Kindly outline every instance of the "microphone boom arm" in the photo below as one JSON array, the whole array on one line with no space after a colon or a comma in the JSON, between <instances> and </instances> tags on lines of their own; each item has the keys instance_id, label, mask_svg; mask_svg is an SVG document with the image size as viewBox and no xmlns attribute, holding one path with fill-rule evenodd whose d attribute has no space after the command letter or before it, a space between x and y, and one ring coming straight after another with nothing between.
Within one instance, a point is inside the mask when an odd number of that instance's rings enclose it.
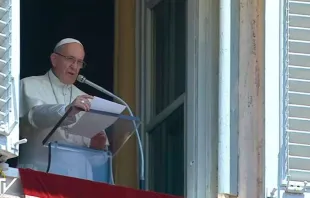
<instances>
[{"instance_id":1,"label":"microphone boom arm","mask_svg":"<svg viewBox=\"0 0 310 198\"><path fill-rule=\"evenodd\" d=\"M82 75L78 75L77 80L82 83L86 84L111 97L114 98L124 105L125 105L130 115L130 116L134 117L134 114L133 114L131 109L127 103L121 98L111 92L88 80L83 76ZM137 137L140 155L141 164L140 167L140 187L143 191L144 189L145 184L144 181L145 181L144 174L144 157L143 148L139 132L136 125L135 121L133 121L134 126L135 128L135 132Z\"/></svg>"}]
</instances>

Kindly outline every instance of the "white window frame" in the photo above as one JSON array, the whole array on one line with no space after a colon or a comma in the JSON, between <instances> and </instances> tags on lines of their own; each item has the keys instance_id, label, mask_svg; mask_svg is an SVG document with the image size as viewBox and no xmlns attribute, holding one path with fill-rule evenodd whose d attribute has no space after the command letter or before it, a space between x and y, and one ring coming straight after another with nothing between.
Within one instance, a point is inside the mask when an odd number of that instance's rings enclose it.
<instances>
[{"instance_id":1,"label":"white window frame","mask_svg":"<svg viewBox=\"0 0 310 198\"><path fill-rule=\"evenodd\" d=\"M219 53L218 54L219 41L219 15L218 17L219 4L219 0L188 0L188 43L187 47L188 52L187 57L187 95L186 99L187 105L187 131L191 131L187 135L187 156L186 160L187 170L187 198L213 197L217 197L217 164L218 154L217 150L218 146L218 77Z\"/></svg>"},{"instance_id":2,"label":"white window frame","mask_svg":"<svg viewBox=\"0 0 310 198\"><path fill-rule=\"evenodd\" d=\"M163 0L148 0L146 1L136 2L139 3L140 16L141 17L137 16L137 20L143 25L139 28L143 31L136 34L141 37L137 39L147 42L141 42L139 46L140 46L140 58L138 59L140 62L140 66L138 70L140 74L139 82L140 86L140 105L141 103L140 115L143 121L143 126L141 127L141 131L144 149L145 156L146 180L146 189L149 189L151 184L150 182L149 175L150 159L148 154L149 150L149 134L146 132L151 130L164 120L179 107L185 103L185 92L181 95L168 106L163 110L159 114L152 118L152 108L144 108L147 107L151 107L153 103L152 98L152 66L153 62L152 51L152 18L151 14L152 12L152 8Z\"/></svg>"},{"instance_id":3,"label":"white window frame","mask_svg":"<svg viewBox=\"0 0 310 198\"><path fill-rule=\"evenodd\" d=\"M190 133L186 133L185 141L185 196L189 198L217 197L217 157L218 135L216 132L218 128L217 119L217 115L218 91L217 87L218 81L218 51L213 49L218 49L218 12L215 8L219 6L218 0L187 0L187 31L187 67L186 78L187 82L185 96L175 102L174 107L178 103L185 103L185 131L190 131ZM146 68L150 68L151 62L151 25L150 20L151 11L147 9L147 1L141 1L137 0L137 41L137 69L138 73L137 80L138 81L137 88L138 104L142 104L139 110L139 114L143 121L141 132L146 159L146 180L149 179L148 171L149 163L149 157L147 156L148 146L148 136L144 130L145 125L150 119L149 115L145 111L145 106L150 104L150 89L146 88L151 78L150 74ZM148 3L157 3L161 0L150 0ZM145 189L149 189L148 181ZM175 109L171 105L170 109Z\"/></svg>"},{"instance_id":4,"label":"white window frame","mask_svg":"<svg viewBox=\"0 0 310 198\"><path fill-rule=\"evenodd\" d=\"M281 81L282 77L281 68L283 63L282 58L283 47L282 44L283 34L281 29L282 27L282 0L274 0L272 1L266 1L265 10L266 8L265 17L265 187L266 197L281 197L281 188L282 182L280 173L282 168L280 163L281 157L280 149L281 145L281 114L282 114L280 106L281 106Z\"/></svg>"}]
</instances>

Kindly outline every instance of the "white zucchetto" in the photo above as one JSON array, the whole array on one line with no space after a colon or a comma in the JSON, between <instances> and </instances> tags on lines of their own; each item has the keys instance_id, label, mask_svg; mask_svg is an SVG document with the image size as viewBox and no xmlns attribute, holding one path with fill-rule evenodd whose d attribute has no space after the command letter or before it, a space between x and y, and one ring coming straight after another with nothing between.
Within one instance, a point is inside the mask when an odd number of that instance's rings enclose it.
<instances>
[{"instance_id":1,"label":"white zucchetto","mask_svg":"<svg viewBox=\"0 0 310 198\"><path fill-rule=\"evenodd\" d=\"M63 39L57 43L54 49L55 50L59 47L66 44L73 43L77 43L82 45L83 46L81 42L75 39L71 38L67 38Z\"/></svg>"}]
</instances>

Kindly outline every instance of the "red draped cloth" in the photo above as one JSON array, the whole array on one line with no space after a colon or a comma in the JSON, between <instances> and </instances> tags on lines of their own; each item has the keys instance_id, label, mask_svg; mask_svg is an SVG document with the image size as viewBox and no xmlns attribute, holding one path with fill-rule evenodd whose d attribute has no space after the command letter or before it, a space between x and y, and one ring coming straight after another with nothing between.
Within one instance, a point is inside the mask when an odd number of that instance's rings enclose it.
<instances>
[{"instance_id":1,"label":"red draped cloth","mask_svg":"<svg viewBox=\"0 0 310 198\"><path fill-rule=\"evenodd\" d=\"M182 198L175 196L146 191L137 190L124 187L111 185L107 184L80 179L63 176L41 172L36 171L28 169L19 169L20 176L24 193L25 195L43 198L101 198L99 197L108 198Z\"/></svg>"}]
</instances>

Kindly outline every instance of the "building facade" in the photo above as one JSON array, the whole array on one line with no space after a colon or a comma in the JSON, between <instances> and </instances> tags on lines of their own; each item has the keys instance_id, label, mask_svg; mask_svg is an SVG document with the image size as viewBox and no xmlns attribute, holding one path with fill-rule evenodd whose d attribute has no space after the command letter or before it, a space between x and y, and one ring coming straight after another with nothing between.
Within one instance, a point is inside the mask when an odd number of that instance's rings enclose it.
<instances>
[{"instance_id":1,"label":"building facade","mask_svg":"<svg viewBox=\"0 0 310 198\"><path fill-rule=\"evenodd\" d=\"M265 1L251 0L252 1L199 0L175 1L159 0L141 1L130 0L126 1L116 1L116 58L115 62L116 84L115 91L136 108L136 112L143 121L141 132L145 153L147 189L192 197L207 197L228 196L244 198L265 196L265 103ZM131 139L116 158L114 170L117 183L134 187L138 187L138 160L131 160L138 157L135 137Z\"/></svg>"},{"instance_id":2,"label":"building facade","mask_svg":"<svg viewBox=\"0 0 310 198\"><path fill-rule=\"evenodd\" d=\"M237 1L221 0L115 0L115 32L114 91L128 103L143 120L140 128L145 157L145 180L147 189L194 198L232 197L247 198L261 198L267 195L265 188L266 161L265 132L265 0L241 0ZM139 175L139 155L136 138L133 136L116 156L113 165L116 184L138 188Z\"/></svg>"}]
</instances>

